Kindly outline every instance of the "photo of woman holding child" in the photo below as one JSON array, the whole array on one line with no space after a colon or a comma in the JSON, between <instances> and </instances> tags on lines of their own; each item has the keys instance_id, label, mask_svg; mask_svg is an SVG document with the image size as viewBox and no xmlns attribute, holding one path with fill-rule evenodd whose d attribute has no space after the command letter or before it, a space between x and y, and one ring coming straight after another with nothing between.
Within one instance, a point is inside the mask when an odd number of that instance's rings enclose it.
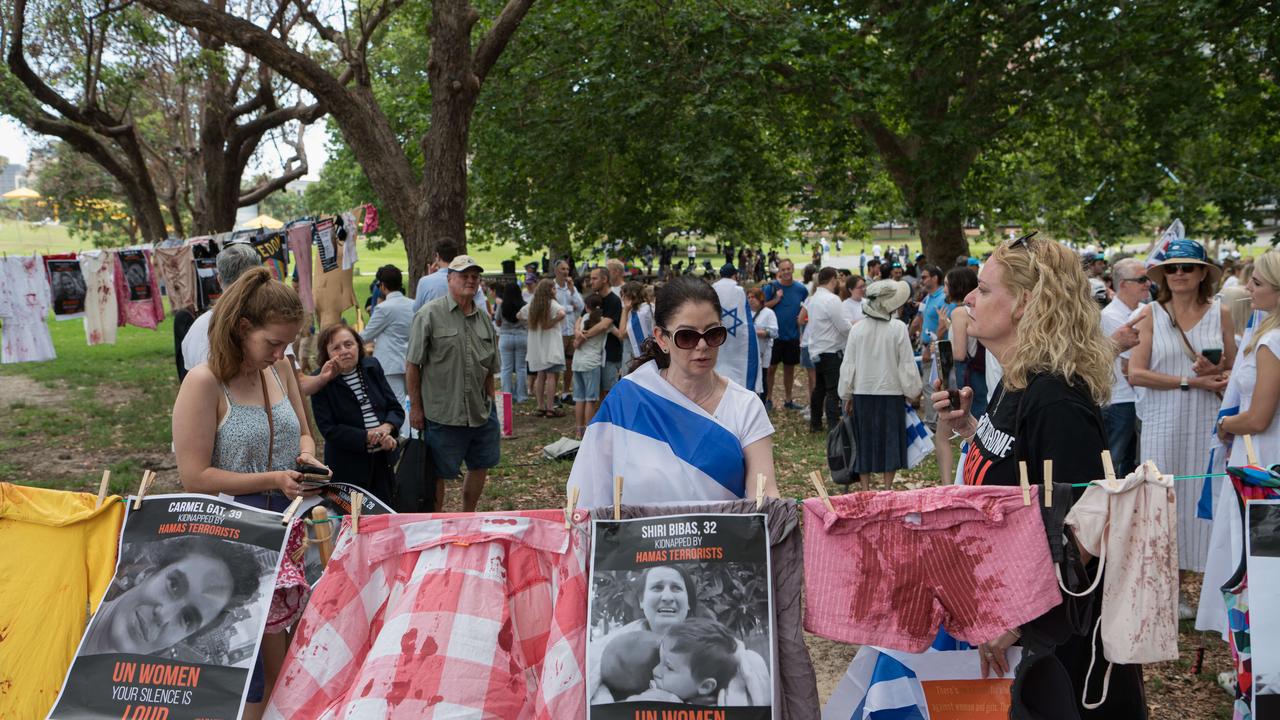
<instances>
[{"instance_id":1,"label":"photo of woman holding child","mask_svg":"<svg viewBox=\"0 0 1280 720\"><path fill-rule=\"evenodd\" d=\"M588 652L588 689L591 705L646 701L711 706L769 706L771 702L767 583L722 582L728 577L751 578L756 575L755 563L694 562L650 566L643 570L614 570L595 573L591 637ZM724 606L733 611L733 617L717 618L713 606ZM758 612L739 613L743 607L758 607ZM697 579L712 581L701 588Z\"/></svg>"}]
</instances>

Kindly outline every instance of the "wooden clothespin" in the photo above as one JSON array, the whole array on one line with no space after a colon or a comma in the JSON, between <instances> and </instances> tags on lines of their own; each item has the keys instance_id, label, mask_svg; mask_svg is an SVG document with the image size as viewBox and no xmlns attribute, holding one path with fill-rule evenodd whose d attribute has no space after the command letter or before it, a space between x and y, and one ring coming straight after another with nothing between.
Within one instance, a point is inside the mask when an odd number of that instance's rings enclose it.
<instances>
[{"instance_id":1,"label":"wooden clothespin","mask_svg":"<svg viewBox=\"0 0 1280 720\"><path fill-rule=\"evenodd\" d=\"M1105 479L1113 482L1116 478L1113 461L1110 451L1104 448L1101 453L1101 457L1104 469Z\"/></svg>"},{"instance_id":2,"label":"wooden clothespin","mask_svg":"<svg viewBox=\"0 0 1280 720\"><path fill-rule=\"evenodd\" d=\"M1258 466L1258 459L1255 451L1251 434L1242 435L1245 447L1247 463L1253 466Z\"/></svg>"},{"instance_id":3,"label":"wooden clothespin","mask_svg":"<svg viewBox=\"0 0 1280 720\"><path fill-rule=\"evenodd\" d=\"M353 533L359 534L359 521L362 509L364 498L364 494L360 492L351 492L351 525Z\"/></svg>"},{"instance_id":4,"label":"wooden clothespin","mask_svg":"<svg viewBox=\"0 0 1280 720\"><path fill-rule=\"evenodd\" d=\"M623 477L619 475L614 478L613 512L614 516L613 520L621 520L620 512L623 483Z\"/></svg>"},{"instance_id":5,"label":"wooden clothespin","mask_svg":"<svg viewBox=\"0 0 1280 720\"><path fill-rule=\"evenodd\" d=\"M299 494L291 503L283 514L281 522L282 525L289 525L294 515L297 511L303 501L303 497Z\"/></svg>"},{"instance_id":6,"label":"wooden clothespin","mask_svg":"<svg viewBox=\"0 0 1280 720\"><path fill-rule=\"evenodd\" d=\"M110 469L104 471L100 482L95 509L101 507L105 501L106 496L108 491L110 475Z\"/></svg>"},{"instance_id":7,"label":"wooden clothespin","mask_svg":"<svg viewBox=\"0 0 1280 720\"><path fill-rule=\"evenodd\" d=\"M318 505L311 510L311 517L314 523L316 542L320 555L321 565L326 567L333 550L333 530L328 513L325 507Z\"/></svg>"},{"instance_id":8,"label":"wooden clothespin","mask_svg":"<svg viewBox=\"0 0 1280 720\"><path fill-rule=\"evenodd\" d=\"M572 516L577 504L580 492L580 486L576 486L572 487L568 496L568 503L565 510L565 528L569 530L572 526Z\"/></svg>"},{"instance_id":9,"label":"wooden clothespin","mask_svg":"<svg viewBox=\"0 0 1280 720\"><path fill-rule=\"evenodd\" d=\"M154 479L155 475L151 470L144 470L142 479L140 483L138 493L135 497L132 510L139 510L143 499L149 490L151 483Z\"/></svg>"},{"instance_id":10,"label":"wooden clothespin","mask_svg":"<svg viewBox=\"0 0 1280 720\"><path fill-rule=\"evenodd\" d=\"M1020 484L1022 491L1024 506L1031 506L1031 495L1027 465L1025 461L1019 461L1019 468Z\"/></svg>"},{"instance_id":11,"label":"wooden clothespin","mask_svg":"<svg viewBox=\"0 0 1280 720\"><path fill-rule=\"evenodd\" d=\"M1053 492L1052 477L1053 459L1045 459L1043 462L1043 503L1046 508L1052 507Z\"/></svg>"},{"instance_id":12,"label":"wooden clothespin","mask_svg":"<svg viewBox=\"0 0 1280 720\"><path fill-rule=\"evenodd\" d=\"M831 502L825 487L825 481L820 471L814 471L810 473L809 477L825 507L831 512L836 512Z\"/></svg>"},{"instance_id":13,"label":"wooden clothespin","mask_svg":"<svg viewBox=\"0 0 1280 720\"><path fill-rule=\"evenodd\" d=\"M765 476L761 473L757 475L757 484L755 498L756 503L755 506L757 511L762 510L764 499Z\"/></svg>"}]
</instances>

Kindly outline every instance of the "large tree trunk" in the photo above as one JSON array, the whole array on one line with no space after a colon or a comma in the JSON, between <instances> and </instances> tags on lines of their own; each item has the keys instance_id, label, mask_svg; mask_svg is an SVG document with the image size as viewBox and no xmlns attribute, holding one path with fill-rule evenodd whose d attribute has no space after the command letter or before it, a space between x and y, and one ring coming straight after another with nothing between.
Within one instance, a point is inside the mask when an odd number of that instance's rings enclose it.
<instances>
[{"instance_id":1,"label":"large tree trunk","mask_svg":"<svg viewBox=\"0 0 1280 720\"><path fill-rule=\"evenodd\" d=\"M938 266L945 271L953 266L957 257L961 255L969 255L969 246L964 231L963 222L959 212L926 213L916 217L924 253L929 264Z\"/></svg>"},{"instance_id":2,"label":"large tree trunk","mask_svg":"<svg viewBox=\"0 0 1280 720\"><path fill-rule=\"evenodd\" d=\"M429 31L432 41L427 68L432 97L431 124L423 139L425 204L423 210L425 224L424 247L409 247L411 274L416 277L415 259L422 268L433 255L436 243L451 239L462 251L466 249L467 155L470 122L481 82L472 68L471 29L480 16L467 0L435 0Z\"/></svg>"}]
</instances>

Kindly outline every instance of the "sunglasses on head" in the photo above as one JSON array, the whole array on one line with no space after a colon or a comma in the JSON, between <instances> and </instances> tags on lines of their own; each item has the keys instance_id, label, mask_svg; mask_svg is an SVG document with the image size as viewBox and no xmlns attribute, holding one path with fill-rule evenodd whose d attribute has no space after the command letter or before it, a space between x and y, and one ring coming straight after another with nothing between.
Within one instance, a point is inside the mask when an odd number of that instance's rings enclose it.
<instances>
[{"instance_id":1,"label":"sunglasses on head","mask_svg":"<svg viewBox=\"0 0 1280 720\"><path fill-rule=\"evenodd\" d=\"M688 328L682 328L673 333L664 328L659 328L670 337L678 348L688 350L696 348L700 341L705 340L709 348L719 347L727 340L728 330L723 326L715 326L702 333Z\"/></svg>"},{"instance_id":2,"label":"sunglasses on head","mask_svg":"<svg viewBox=\"0 0 1280 720\"><path fill-rule=\"evenodd\" d=\"M1008 243L1008 248L1013 249L1011 248L1021 247L1031 252L1030 240L1038 234L1038 231L1032 231Z\"/></svg>"}]
</instances>

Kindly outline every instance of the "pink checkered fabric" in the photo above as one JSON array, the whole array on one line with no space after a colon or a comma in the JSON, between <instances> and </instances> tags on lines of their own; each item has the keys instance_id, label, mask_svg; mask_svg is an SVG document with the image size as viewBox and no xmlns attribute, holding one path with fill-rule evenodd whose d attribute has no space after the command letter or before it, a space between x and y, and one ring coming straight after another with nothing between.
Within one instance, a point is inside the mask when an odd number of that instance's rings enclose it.
<instances>
[{"instance_id":1,"label":"pink checkered fabric","mask_svg":"<svg viewBox=\"0 0 1280 720\"><path fill-rule=\"evenodd\" d=\"M347 518L334 554L303 615L267 710L268 718L451 718L556 719L586 716L585 676L587 513L578 511L573 529L565 530L563 511L541 510L495 514L379 515L361 519L359 535L349 532Z\"/></svg>"},{"instance_id":2,"label":"pink checkered fabric","mask_svg":"<svg viewBox=\"0 0 1280 720\"><path fill-rule=\"evenodd\" d=\"M805 630L837 641L872 645L914 653L925 651L942 623L950 635L975 645L992 640L1005 631L1035 619L1061 602L1039 504L1038 486L1032 488L1032 504L1024 506L1020 487L980 486L943 486L910 491L862 492L832 497L833 514L816 498L804 500Z\"/></svg>"},{"instance_id":3,"label":"pink checkered fabric","mask_svg":"<svg viewBox=\"0 0 1280 720\"><path fill-rule=\"evenodd\" d=\"M270 634L285 632L300 618L312 588L306 579L302 562L294 559L295 554L301 549L305 534L305 524L299 520L295 520L291 525L284 555L281 559L272 600L269 610L265 633Z\"/></svg>"}]
</instances>

